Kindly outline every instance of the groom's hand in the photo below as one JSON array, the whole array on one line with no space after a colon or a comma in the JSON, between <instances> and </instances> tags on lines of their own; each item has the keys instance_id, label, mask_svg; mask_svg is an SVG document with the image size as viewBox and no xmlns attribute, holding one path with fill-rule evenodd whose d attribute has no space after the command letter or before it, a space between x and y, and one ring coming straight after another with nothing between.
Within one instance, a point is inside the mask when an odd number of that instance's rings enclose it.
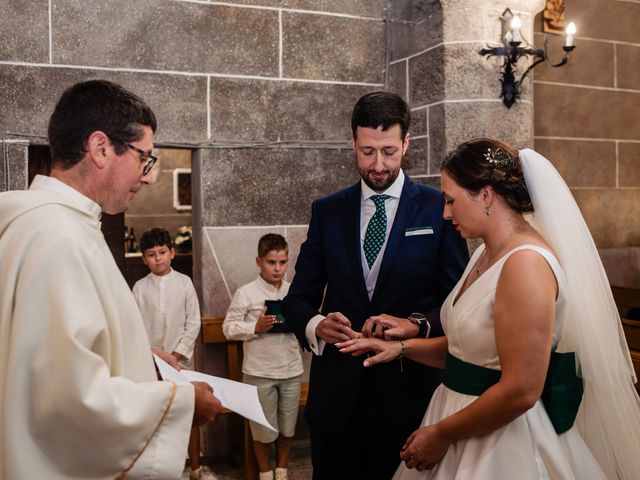
<instances>
[{"instance_id":1,"label":"groom's hand","mask_svg":"<svg viewBox=\"0 0 640 480\"><path fill-rule=\"evenodd\" d=\"M387 314L383 314L375 316L369 317L364 324L362 331L365 337L370 337L383 338L389 340L393 340L413 338L417 336L419 332L419 327L406 318L395 317Z\"/></svg>"},{"instance_id":2,"label":"groom's hand","mask_svg":"<svg viewBox=\"0 0 640 480\"><path fill-rule=\"evenodd\" d=\"M361 336L361 334L352 330L350 320L339 312L332 312L327 315L325 319L321 320L316 327L316 336L331 344L342 342Z\"/></svg>"}]
</instances>

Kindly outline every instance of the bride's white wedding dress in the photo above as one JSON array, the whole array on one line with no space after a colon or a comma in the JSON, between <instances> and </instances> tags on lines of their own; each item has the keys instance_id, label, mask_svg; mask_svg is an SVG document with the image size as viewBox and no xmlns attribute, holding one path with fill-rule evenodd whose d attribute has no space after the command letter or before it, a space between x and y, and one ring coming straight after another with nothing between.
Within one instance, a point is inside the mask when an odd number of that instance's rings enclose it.
<instances>
[{"instance_id":1,"label":"bride's white wedding dress","mask_svg":"<svg viewBox=\"0 0 640 480\"><path fill-rule=\"evenodd\" d=\"M470 438L451 445L446 454L433 470L420 472L414 469L408 469L402 462L392 480L458 479L489 480L586 480L606 478L575 426L563 434L556 434L542 403L538 401L533 408L513 421L489 434ZM536 245L523 245L509 252L493 265L460 295L464 281L484 250L484 244L475 251L461 279L442 305L441 320L448 342L449 353L466 362L495 370L501 370L496 346L492 314L496 288L503 265L511 254L522 249L534 250L544 257L556 276L559 289L553 338L554 348L558 344L563 326L566 282L564 274L556 258L546 250ZM458 393L442 385L434 393L421 426L434 424L464 408L479 397Z\"/></svg>"}]
</instances>

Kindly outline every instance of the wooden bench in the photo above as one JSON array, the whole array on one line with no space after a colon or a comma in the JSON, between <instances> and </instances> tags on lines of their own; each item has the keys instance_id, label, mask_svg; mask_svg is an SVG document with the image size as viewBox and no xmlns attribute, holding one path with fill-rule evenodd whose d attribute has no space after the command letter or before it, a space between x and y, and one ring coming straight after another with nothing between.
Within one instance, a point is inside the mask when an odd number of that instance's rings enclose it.
<instances>
[{"instance_id":1,"label":"wooden bench","mask_svg":"<svg viewBox=\"0 0 640 480\"><path fill-rule=\"evenodd\" d=\"M229 340L224 335L222 328L224 317L202 317L202 339L204 344L222 344L226 346L226 350L228 373L228 378L237 381L242 381L241 354L242 342ZM258 469L253 447L253 441L248 420L244 419L243 426L243 453L242 460L243 476L244 480L254 480L258 479ZM308 383L303 383L301 387L301 393L299 402L300 406L306 405L308 387ZM222 413L231 413L226 408Z\"/></svg>"},{"instance_id":2,"label":"wooden bench","mask_svg":"<svg viewBox=\"0 0 640 480\"><path fill-rule=\"evenodd\" d=\"M637 377L640 378L640 321L622 317L621 320L626 339L629 347L631 357ZM622 287L611 286L615 301L618 306L630 308L640 308L640 290ZM640 391L640 381L635 385Z\"/></svg>"}]
</instances>

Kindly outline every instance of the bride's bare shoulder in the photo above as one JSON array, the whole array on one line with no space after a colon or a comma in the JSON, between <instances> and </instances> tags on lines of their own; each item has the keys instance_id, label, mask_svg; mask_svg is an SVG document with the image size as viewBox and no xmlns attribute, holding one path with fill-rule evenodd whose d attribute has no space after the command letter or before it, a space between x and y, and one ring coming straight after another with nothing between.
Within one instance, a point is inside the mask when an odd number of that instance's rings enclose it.
<instances>
[{"instance_id":1,"label":"bride's bare shoulder","mask_svg":"<svg viewBox=\"0 0 640 480\"><path fill-rule=\"evenodd\" d=\"M557 255L553 248L539 232L535 228L531 227L527 232L523 233L520 237L517 242L518 246L527 245L535 245L544 249L551 253L555 257L557 258Z\"/></svg>"}]
</instances>

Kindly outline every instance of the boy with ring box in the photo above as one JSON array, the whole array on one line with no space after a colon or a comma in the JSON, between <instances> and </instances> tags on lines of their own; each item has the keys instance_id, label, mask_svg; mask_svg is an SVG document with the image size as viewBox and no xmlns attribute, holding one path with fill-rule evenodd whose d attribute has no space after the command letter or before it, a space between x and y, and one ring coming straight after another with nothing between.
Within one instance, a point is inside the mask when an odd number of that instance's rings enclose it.
<instances>
[{"instance_id":1,"label":"boy with ring box","mask_svg":"<svg viewBox=\"0 0 640 480\"><path fill-rule=\"evenodd\" d=\"M281 235L271 233L263 236L259 241L256 262L260 273L255 280L239 288L233 296L223 324L223 332L228 340L243 340L243 382L257 386L259 399L268 422L280 432L275 433L253 422L250 423L260 480L273 480L274 476L270 463L271 444L275 442L276 456L275 480L288 480L287 471L288 460L297 420L303 365L298 341L288 328L280 312L280 302L288 292L290 284L284 278L288 261L288 244Z\"/></svg>"}]
</instances>

